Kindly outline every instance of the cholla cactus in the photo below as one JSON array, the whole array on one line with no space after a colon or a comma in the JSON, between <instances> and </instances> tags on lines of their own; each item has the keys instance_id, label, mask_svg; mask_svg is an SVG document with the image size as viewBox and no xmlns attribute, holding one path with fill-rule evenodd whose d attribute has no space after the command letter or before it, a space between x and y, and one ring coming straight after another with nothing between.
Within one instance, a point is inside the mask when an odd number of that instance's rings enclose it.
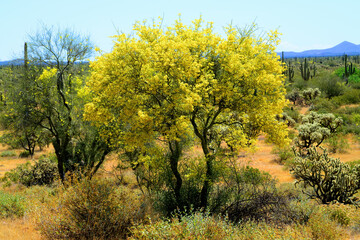
<instances>
[{"instance_id":1,"label":"cholla cactus","mask_svg":"<svg viewBox=\"0 0 360 240\"><path fill-rule=\"evenodd\" d=\"M298 153L296 155L294 167L290 170L297 180L297 183L302 183L306 186L311 186L315 192L307 193L310 197L319 199L324 204L332 202L349 203L353 203L358 200L354 196L360 188L359 183L359 172L358 168L352 168L347 164L342 162L338 159L328 157L327 151L323 149L323 153L319 153L315 147L309 149L309 153L305 158Z\"/></svg>"},{"instance_id":2,"label":"cholla cactus","mask_svg":"<svg viewBox=\"0 0 360 240\"><path fill-rule=\"evenodd\" d=\"M307 115L302 116L301 122L302 124L297 128L298 132L298 136L295 139L295 144L297 148L298 146L298 151L304 156L308 154L308 149L314 146L318 147L321 143L333 133L335 133L337 128L342 124L342 118L337 118L332 114L319 114L315 112L311 112Z\"/></svg>"},{"instance_id":3,"label":"cholla cactus","mask_svg":"<svg viewBox=\"0 0 360 240\"><path fill-rule=\"evenodd\" d=\"M302 123L311 123L318 122L321 126L326 128L330 130L330 133L334 133L338 127L342 125L343 121L342 118L338 117L335 117L332 113L324 114L319 114L315 112L310 112L309 114L302 117Z\"/></svg>"},{"instance_id":4,"label":"cholla cactus","mask_svg":"<svg viewBox=\"0 0 360 240\"><path fill-rule=\"evenodd\" d=\"M292 91L286 94L286 99L290 100L295 105L302 105L304 101L304 100L302 95L298 89L293 89Z\"/></svg>"},{"instance_id":5,"label":"cholla cactus","mask_svg":"<svg viewBox=\"0 0 360 240\"><path fill-rule=\"evenodd\" d=\"M302 93L301 93L305 101L305 104L310 105L317 97L321 95L321 93L319 89L317 88L310 88L303 90Z\"/></svg>"},{"instance_id":6,"label":"cholla cactus","mask_svg":"<svg viewBox=\"0 0 360 240\"><path fill-rule=\"evenodd\" d=\"M307 149L313 146L319 146L324 140L330 136L330 130L322 126L317 122L313 123L305 123L301 125L297 128L298 132L298 136L296 137L295 142L296 146L300 148L301 149Z\"/></svg>"}]
</instances>

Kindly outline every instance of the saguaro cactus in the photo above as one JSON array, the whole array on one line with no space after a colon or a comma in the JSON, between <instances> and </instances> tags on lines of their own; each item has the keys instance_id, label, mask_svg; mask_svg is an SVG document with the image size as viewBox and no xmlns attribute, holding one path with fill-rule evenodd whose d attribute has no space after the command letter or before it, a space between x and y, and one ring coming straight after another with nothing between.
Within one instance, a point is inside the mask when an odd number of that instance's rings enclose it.
<instances>
[{"instance_id":1,"label":"saguaro cactus","mask_svg":"<svg viewBox=\"0 0 360 240\"><path fill-rule=\"evenodd\" d=\"M344 65L345 71L344 75L345 77L349 77L351 75L355 73L355 67L353 67L353 65L350 61L350 63L348 66L347 60L347 56L345 53L344 58Z\"/></svg>"},{"instance_id":2,"label":"saguaro cactus","mask_svg":"<svg viewBox=\"0 0 360 240\"><path fill-rule=\"evenodd\" d=\"M29 64L28 57L27 44L25 41L24 46L24 75L27 80L28 77L28 62Z\"/></svg>"},{"instance_id":3,"label":"saguaro cactus","mask_svg":"<svg viewBox=\"0 0 360 240\"><path fill-rule=\"evenodd\" d=\"M294 74L294 67L292 66L290 60L287 65L287 73L289 81L289 82L293 82Z\"/></svg>"},{"instance_id":4,"label":"saguaro cactus","mask_svg":"<svg viewBox=\"0 0 360 240\"><path fill-rule=\"evenodd\" d=\"M311 78L315 76L316 72L316 68L315 64L314 64L310 66L309 65L306 58L305 57L304 62L300 63L300 70L302 78L306 81L307 81Z\"/></svg>"},{"instance_id":5,"label":"saguaro cactus","mask_svg":"<svg viewBox=\"0 0 360 240\"><path fill-rule=\"evenodd\" d=\"M307 60L305 57L304 63L300 63L300 68L301 76L305 81L309 80L310 76L310 69L308 67Z\"/></svg>"},{"instance_id":6,"label":"saguaro cactus","mask_svg":"<svg viewBox=\"0 0 360 240\"><path fill-rule=\"evenodd\" d=\"M24 64L26 70L28 67L28 53L27 48L27 44L25 41L24 46Z\"/></svg>"}]
</instances>

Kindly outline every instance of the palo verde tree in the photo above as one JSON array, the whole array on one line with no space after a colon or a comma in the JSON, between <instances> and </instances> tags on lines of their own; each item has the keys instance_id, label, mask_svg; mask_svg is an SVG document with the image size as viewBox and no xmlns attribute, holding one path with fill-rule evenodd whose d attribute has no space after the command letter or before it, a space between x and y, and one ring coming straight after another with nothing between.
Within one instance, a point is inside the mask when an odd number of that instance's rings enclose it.
<instances>
[{"instance_id":1,"label":"palo verde tree","mask_svg":"<svg viewBox=\"0 0 360 240\"><path fill-rule=\"evenodd\" d=\"M46 131L50 138L57 157L59 174L61 179L64 180L65 173L77 169L85 170L84 174L90 177L94 174L104 160L105 155L109 152L109 147L100 139L96 129L82 119L82 114L85 98L85 96L78 94L85 84L86 76L85 65L80 63L88 58L92 53L93 47L88 37L84 37L77 33L69 29L57 29L45 26L38 32L29 36L28 49L25 59L28 59L29 63L26 60L25 69L25 79L29 78L27 70L30 66L36 71L35 76L31 82L31 91L26 90L26 86L20 86L20 90L24 99L31 99L31 105L27 105L27 109L31 114L32 118L27 118L27 126L34 128L39 128L43 131Z\"/></svg>"},{"instance_id":2,"label":"palo verde tree","mask_svg":"<svg viewBox=\"0 0 360 240\"><path fill-rule=\"evenodd\" d=\"M174 183L172 189L178 202L181 203L181 190L184 178L179 170L183 144L186 136L193 136L199 140L205 159L205 168L198 206L206 208L212 186L215 182L214 162L217 154L222 148L236 150L255 142L260 133L265 132L269 139L278 144L284 144L286 140L286 125L276 119L276 115L282 113L282 109L286 104L283 83L283 68L274 50L278 40L276 31L269 33L266 39L256 38L252 28L241 30L230 25L226 30L226 37L215 34L211 23L205 25L200 18L187 27L179 19L173 26L163 29L156 23L149 25L138 23L134 25L135 34L128 36L124 34L117 36L112 52L104 54L91 63L92 73L88 86L89 93L93 100L85 106L85 118L107 129L103 135L112 139L113 144L120 143L128 151L136 149L145 153L150 143L157 142L168 154L167 160L172 172ZM160 143L165 141L166 145Z\"/></svg>"}]
</instances>

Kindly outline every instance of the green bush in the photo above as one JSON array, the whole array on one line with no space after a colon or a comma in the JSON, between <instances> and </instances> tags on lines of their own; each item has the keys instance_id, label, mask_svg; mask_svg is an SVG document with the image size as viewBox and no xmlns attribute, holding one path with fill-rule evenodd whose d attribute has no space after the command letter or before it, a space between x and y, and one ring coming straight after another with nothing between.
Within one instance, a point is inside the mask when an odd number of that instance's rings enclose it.
<instances>
[{"instance_id":1,"label":"green bush","mask_svg":"<svg viewBox=\"0 0 360 240\"><path fill-rule=\"evenodd\" d=\"M296 122L298 123L300 120L300 115L299 111L298 111L294 108L292 107L288 108L290 107L285 107L284 109L284 113Z\"/></svg>"},{"instance_id":2,"label":"green bush","mask_svg":"<svg viewBox=\"0 0 360 240\"><path fill-rule=\"evenodd\" d=\"M316 102L311 108L311 110L316 111L319 113L332 113L341 106L340 105L337 101L330 100L325 98L319 98Z\"/></svg>"},{"instance_id":3,"label":"green bush","mask_svg":"<svg viewBox=\"0 0 360 240\"><path fill-rule=\"evenodd\" d=\"M330 212L330 219L337 222L338 223L342 226L349 226L351 220L348 216L346 212L341 209L338 208Z\"/></svg>"},{"instance_id":4,"label":"green bush","mask_svg":"<svg viewBox=\"0 0 360 240\"><path fill-rule=\"evenodd\" d=\"M15 137L11 134L5 133L0 136L0 143L5 144L11 148L9 149L17 149L21 148L21 145L18 139L14 138Z\"/></svg>"},{"instance_id":5,"label":"green bush","mask_svg":"<svg viewBox=\"0 0 360 240\"><path fill-rule=\"evenodd\" d=\"M38 225L42 235L48 239L119 239L124 238L128 235L130 227L134 224L144 219L145 213L145 208L140 202L139 196L133 192L117 189L110 181L94 180L84 180L70 187L58 196L58 204L48 207L40 217Z\"/></svg>"},{"instance_id":6,"label":"green bush","mask_svg":"<svg viewBox=\"0 0 360 240\"><path fill-rule=\"evenodd\" d=\"M347 151L350 147L348 141L346 140L344 135L338 134L332 136L325 141L328 147L328 150L332 153L346 153Z\"/></svg>"},{"instance_id":7,"label":"green bush","mask_svg":"<svg viewBox=\"0 0 360 240\"><path fill-rule=\"evenodd\" d=\"M166 182L166 188L156 189L153 199L155 209L160 212L164 215L168 217L172 216L175 211L189 209L199 210L201 201L200 199L203 180L205 173L205 159L201 157L196 159L184 158L180 170L183 177L182 180L183 180L181 190L181 199L177 202L172 186L173 179L172 181L171 171L169 167L167 167L163 174L163 177Z\"/></svg>"},{"instance_id":8,"label":"green bush","mask_svg":"<svg viewBox=\"0 0 360 240\"><path fill-rule=\"evenodd\" d=\"M57 178L58 174L57 167L57 163L53 162L48 158L43 157L38 160L32 166L30 162L23 164L18 166L14 169L9 172L5 173L5 175L2 179L2 181L7 183L8 186L12 182L22 184L28 187L34 185L48 185L53 183Z\"/></svg>"},{"instance_id":9,"label":"green bush","mask_svg":"<svg viewBox=\"0 0 360 240\"><path fill-rule=\"evenodd\" d=\"M235 227L223 220L215 217L210 216L207 214L198 213L194 213L189 215L182 215L179 219L174 217L171 221L165 220L145 225L144 224L136 226L131 231L132 235L130 239L195 239L216 239L220 240L225 239L236 239L240 232L238 228Z\"/></svg>"},{"instance_id":10,"label":"green bush","mask_svg":"<svg viewBox=\"0 0 360 240\"><path fill-rule=\"evenodd\" d=\"M16 217L20 217L24 215L25 209L24 198L20 196L15 194L11 194L1 191L0 192L0 218Z\"/></svg>"},{"instance_id":11,"label":"green bush","mask_svg":"<svg viewBox=\"0 0 360 240\"><path fill-rule=\"evenodd\" d=\"M278 159L277 160L280 164L291 165L291 164L293 161L295 156L293 151L291 147L287 146L289 147L285 147L281 148L275 147L272 152L278 155Z\"/></svg>"},{"instance_id":12,"label":"green bush","mask_svg":"<svg viewBox=\"0 0 360 240\"><path fill-rule=\"evenodd\" d=\"M358 89L348 88L344 93L342 96L338 96L333 98L333 101L340 105L349 104L356 104L360 103L360 89Z\"/></svg>"},{"instance_id":13,"label":"green bush","mask_svg":"<svg viewBox=\"0 0 360 240\"><path fill-rule=\"evenodd\" d=\"M325 214L320 211L319 212L312 214L307 224L307 227L311 229L310 230L312 238L310 239L332 240L339 240L346 239L347 235L344 229L335 221L334 221Z\"/></svg>"},{"instance_id":14,"label":"green bush","mask_svg":"<svg viewBox=\"0 0 360 240\"><path fill-rule=\"evenodd\" d=\"M19 155L20 158L26 158L30 156L30 155L29 151L22 151Z\"/></svg>"},{"instance_id":15,"label":"green bush","mask_svg":"<svg viewBox=\"0 0 360 240\"><path fill-rule=\"evenodd\" d=\"M4 151L0 153L0 157L12 157L18 155L13 151Z\"/></svg>"},{"instance_id":16,"label":"green bush","mask_svg":"<svg viewBox=\"0 0 360 240\"><path fill-rule=\"evenodd\" d=\"M332 98L337 96L341 96L345 91L345 83L341 82L341 79L333 75L332 75L327 78L321 80L324 80L319 82L319 87L321 91L321 92L325 94L327 98L331 99Z\"/></svg>"},{"instance_id":17,"label":"green bush","mask_svg":"<svg viewBox=\"0 0 360 240\"><path fill-rule=\"evenodd\" d=\"M348 81L350 84L356 84L360 83L360 79L359 72L358 74L349 76Z\"/></svg>"}]
</instances>

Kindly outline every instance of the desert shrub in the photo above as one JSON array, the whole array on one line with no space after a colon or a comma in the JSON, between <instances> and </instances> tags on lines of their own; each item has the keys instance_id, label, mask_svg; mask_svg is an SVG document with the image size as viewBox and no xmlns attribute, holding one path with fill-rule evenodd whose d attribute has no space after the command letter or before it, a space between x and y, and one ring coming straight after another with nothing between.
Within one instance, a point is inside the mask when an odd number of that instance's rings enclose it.
<instances>
[{"instance_id":1,"label":"desert shrub","mask_svg":"<svg viewBox=\"0 0 360 240\"><path fill-rule=\"evenodd\" d=\"M279 148L281 147L275 147L272 152L278 155L278 159L277 160L280 164L291 165L295 156L293 150L290 146L286 146L286 147Z\"/></svg>"},{"instance_id":2,"label":"desert shrub","mask_svg":"<svg viewBox=\"0 0 360 240\"><path fill-rule=\"evenodd\" d=\"M141 205L140 200L138 195L123 188L116 188L111 182L92 179L94 180L84 180L70 187L64 192L59 194L59 203L47 210L47 214L41 214L38 225L43 236L48 239L117 239L126 237L131 226L144 218L145 208Z\"/></svg>"},{"instance_id":3,"label":"desert shrub","mask_svg":"<svg viewBox=\"0 0 360 240\"><path fill-rule=\"evenodd\" d=\"M306 186L312 186L313 191L308 193L309 197L319 199L324 204L332 202L349 203L353 203L358 199L353 196L359 191L359 179L358 177L359 173L357 168L351 168L348 164L342 163L339 159L329 158L326 149L321 153L314 147L309 149L308 155L305 157L298 153L294 165L290 170L297 180L297 183L302 183Z\"/></svg>"},{"instance_id":4,"label":"desert shrub","mask_svg":"<svg viewBox=\"0 0 360 240\"><path fill-rule=\"evenodd\" d=\"M331 218L320 210L316 213L312 214L307 224L307 227L310 228L312 239L321 239L326 240L345 239L347 236L346 230L340 226L338 224L336 220L335 221L331 220Z\"/></svg>"},{"instance_id":5,"label":"desert shrub","mask_svg":"<svg viewBox=\"0 0 360 240\"><path fill-rule=\"evenodd\" d=\"M10 147L10 149L17 149L21 148L21 146L20 141L15 138L14 137L12 134L7 133L0 135L0 143L3 144L4 144Z\"/></svg>"},{"instance_id":6,"label":"desert shrub","mask_svg":"<svg viewBox=\"0 0 360 240\"><path fill-rule=\"evenodd\" d=\"M22 151L21 153L20 151L19 157L22 158L26 158L30 156L30 155L29 151Z\"/></svg>"},{"instance_id":7,"label":"desert shrub","mask_svg":"<svg viewBox=\"0 0 360 240\"><path fill-rule=\"evenodd\" d=\"M360 79L359 72L356 72L359 74L349 76L348 81L350 84L355 84L360 83Z\"/></svg>"},{"instance_id":8,"label":"desert shrub","mask_svg":"<svg viewBox=\"0 0 360 240\"><path fill-rule=\"evenodd\" d=\"M14 194L10 194L2 191L0 193L0 218L16 217L20 217L24 215L25 210L25 206L24 199L22 196Z\"/></svg>"},{"instance_id":9,"label":"desert shrub","mask_svg":"<svg viewBox=\"0 0 360 240\"><path fill-rule=\"evenodd\" d=\"M331 113L335 111L336 109L340 107L340 105L337 101L333 101L325 98L319 98L316 103L317 104L312 105L311 110L316 111L319 113Z\"/></svg>"},{"instance_id":10,"label":"desert shrub","mask_svg":"<svg viewBox=\"0 0 360 240\"><path fill-rule=\"evenodd\" d=\"M275 239L298 240L306 240L311 239L311 231L308 230L306 226L300 225L293 225L282 228L277 227L272 225L265 222L257 222L249 221L241 225L241 231L240 235L236 236L237 237L233 239L250 240L254 240Z\"/></svg>"},{"instance_id":11,"label":"desert shrub","mask_svg":"<svg viewBox=\"0 0 360 240\"><path fill-rule=\"evenodd\" d=\"M351 117L352 117L352 120L356 126L360 126L360 114L358 113L353 113Z\"/></svg>"},{"instance_id":12,"label":"desert shrub","mask_svg":"<svg viewBox=\"0 0 360 240\"><path fill-rule=\"evenodd\" d=\"M162 175L166 183L166 188L157 189L153 197L154 206L156 210L160 212L164 215L168 217L172 216L173 212L178 210L183 211L186 209L192 209L195 211L200 209L200 199L202 186L202 182L204 178L206 170L205 165L205 159L201 157L199 158L184 158L181 165L180 170L182 177L182 184L180 196L180 199L177 200L172 186L174 181L173 181L170 167L167 167ZM215 165L215 171L217 171L217 167Z\"/></svg>"},{"instance_id":13,"label":"desert shrub","mask_svg":"<svg viewBox=\"0 0 360 240\"><path fill-rule=\"evenodd\" d=\"M344 134L354 134L358 136L360 136L360 126L357 126L353 124L348 124L341 127L341 132Z\"/></svg>"},{"instance_id":14,"label":"desert shrub","mask_svg":"<svg viewBox=\"0 0 360 240\"><path fill-rule=\"evenodd\" d=\"M360 89L360 82L349 82L349 86L354 89Z\"/></svg>"},{"instance_id":15,"label":"desert shrub","mask_svg":"<svg viewBox=\"0 0 360 240\"><path fill-rule=\"evenodd\" d=\"M276 118L279 121L284 122L287 126L292 127L294 127L296 123L296 121L290 116L286 113L285 112L281 115L277 115Z\"/></svg>"},{"instance_id":16,"label":"desert shrub","mask_svg":"<svg viewBox=\"0 0 360 240\"><path fill-rule=\"evenodd\" d=\"M284 109L284 113L292 119L297 123L300 121L300 115L299 111L298 111L293 107L285 107Z\"/></svg>"},{"instance_id":17,"label":"desert shrub","mask_svg":"<svg viewBox=\"0 0 360 240\"><path fill-rule=\"evenodd\" d=\"M138 225L132 229L132 235L130 239L200 239L216 239L220 240L225 239L234 239L238 234L240 230L223 220L209 215L197 212L199 213L187 214L183 215L179 218L181 219L175 218L171 220L164 220L157 222L145 225Z\"/></svg>"},{"instance_id":18,"label":"desert shrub","mask_svg":"<svg viewBox=\"0 0 360 240\"><path fill-rule=\"evenodd\" d=\"M4 151L0 153L0 157L11 157L16 156L16 153L13 151L5 150L7 151Z\"/></svg>"},{"instance_id":19,"label":"desert shrub","mask_svg":"<svg viewBox=\"0 0 360 240\"><path fill-rule=\"evenodd\" d=\"M347 104L355 104L360 103L360 89L347 88L343 95L332 98L334 99L332 100L338 104L342 105Z\"/></svg>"},{"instance_id":20,"label":"desert shrub","mask_svg":"<svg viewBox=\"0 0 360 240\"><path fill-rule=\"evenodd\" d=\"M245 239L249 240L258 239L297 239L295 240L304 239L346 239L347 235L346 229L339 225L336 220L332 220L328 213L312 202L307 201L301 202L295 201L291 201L291 203L295 203L295 206L291 206L296 212L300 218L296 220L296 219L290 224L281 226L263 221L254 221L240 222L239 226L240 228L240 234L230 239Z\"/></svg>"},{"instance_id":21,"label":"desert shrub","mask_svg":"<svg viewBox=\"0 0 360 240\"><path fill-rule=\"evenodd\" d=\"M296 89L302 90L307 88L309 84L308 81L304 81L302 78L296 77L295 78L295 79L293 83L292 82L292 86L295 90Z\"/></svg>"},{"instance_id":22,"label":"desert shrub","mask_svg":"<svg viewBox=\"0 0 360 240\"><path fill-rule=\"evenodd\" d=\"M349 144L344 135L338 134L337 134L328 138L325 142L327 144L328 150L332 153L346 153L349 148L350 148Z\"/></svg>"},{"instance_id":23,"label":"desert shrub","mask_svg":"<svg viewBox=\"0 0 360 240\"><path fill-rule=\"evenodd\" d=\"M222 173L222 177L219 179L222 184L218 183L213 189L210 199L209 210L212 213L222 213L224 208L228 206L233 202L239 199L247 198L246 194L251 192L252 190L260 188L266 185L273 184L274 180L269 173L263 172L258 169L247 166L237 167L234 159L230 159L227 167Z\"/></svg>"},{"instance_id":24,"label":"desert shrub","mask_svg":"<svg viewBox=\"0 0 360 240\"><path fill-rule=\"evenodd\" d=\"M330 75L323 77L318 83L318 87L320 88L321 92L325 94L326 97L331 99L332 98L344 94L345 88L345 83L341 81L341 79L335 75Z\"/></svg>"},{"instance_id":25,"label":"desert shrub","mask_svg":"<svg viewBox=\"0 0 360 240\"><path fill-rule=\"evenodd\" d=\"M341 209L335 209L330 212L330 219L336 222L342 226L349 226L351 220L347 214L346 212Z\"/></svg>"},{"instance_id":26,"label":"desert shrub","mask_svg":"<svg viewBox=\"0 0 360 240\"><path fill-rule=\"evenodd\" d=\"M249 191L241 197L239 197L233 201L225 208L223 208L222 214L227 217L230 221L235 223L251 221L271 223L277 226L284 226L285 224L300 223L306 222L309 217L307 212L302 208L293 204L292 201L297 202L297 196L292 193L294 192L286 192L280 191L273 185L271 186L263 187L259 187Z\"/></svg>"},{"instance_id":27,"label":"desert shrub","mask_svg":"<svg viewBox=\"0 0 360 240\"><path fill-rule=\"evenodd\" d=\"M58 175L56 163L52 161L48 158L42 157L33 164L33 165L29 162L22 164L18 166L14 169L9 172L5 173L5 175L2 179L3 182L12 183L10 182L18 183L22 184L28 187L34 185L48 185L53 183L56 179Z\"/></svg>"},{"instance_id":28,"label":"desert shrub","mask_svg":"<svg viewBox=\"0 0 360 240\"><path fill-rule=\"evenodd\" d=\"M288 224L293 222L302 221L303 212L302 214L290 205L291 201L298 201L299 193L292 190L291 191L287 190L286 191L280 190L276 187L276 181L272 178L270 174L266 173L254 168L248 166L239 169L237 173L226 173L227 179L226 181L224 177L225 184L216 191L214 191L211 200L210 211L213 213L218 213L223 216L226 216L228 220L234 223L253 221L259 222L264 221L271 224L280 225Z\"/></svg>"}]
</instances>

